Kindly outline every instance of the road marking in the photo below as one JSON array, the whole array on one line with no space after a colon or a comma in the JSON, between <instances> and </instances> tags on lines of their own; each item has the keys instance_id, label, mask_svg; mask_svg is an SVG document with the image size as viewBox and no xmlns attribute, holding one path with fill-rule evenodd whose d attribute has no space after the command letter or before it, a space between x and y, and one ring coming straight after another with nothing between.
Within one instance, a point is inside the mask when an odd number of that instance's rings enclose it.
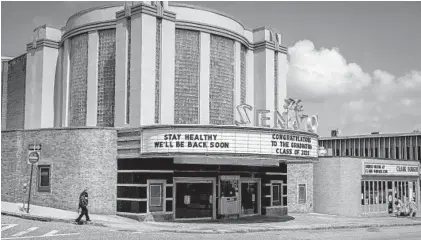
<instances>
[{"instance_id":1,"label":"road marking","mask_svg":"<svg viewBox=\"0 0 421 240\"><path fill-rule=\"evenodd\" d=\"M1 227L1 231L3 231L14 227L18 225L19 224L1 224L2 226Z\"/></svg>"},{"instance_id":2,"label":"road marking","mask_svg":"<svg viewBox=\"0 0 421 240\"><path fill-rule=\"evenodd\" d=\"M56 236L54 235L60 231L58 230L53 230L43 235L41 235L45 237L50 236Z\"/></svg>"},{"instance_id":3,"label":"road marking","mask_svg":"<svg viewBox=\"0 0 421 240\"><path fill-rule=\"evenodd\" d=\"M8 239L12 240L10 239L19 239L36 238L43 238L48 237L63 236L78 235L81 233L71 233L67 234L63 234L51 235L47 236L43 235L39 236L33 236L17 237L1 238L3 240Z\"/></svg>"},{"instance_id":4,"label":"road marking","mask_svg":"<svg viewBox=\"0 0 421 240\"><path fill-rule=\"evenodd\" d=\"M34 231L38 229L38 227L34 227L30 228L24 231L22 231L16 234L15 234L11 236L15 237L21 236L28 233L32 231Z\"/></svg>"}]
</instances>

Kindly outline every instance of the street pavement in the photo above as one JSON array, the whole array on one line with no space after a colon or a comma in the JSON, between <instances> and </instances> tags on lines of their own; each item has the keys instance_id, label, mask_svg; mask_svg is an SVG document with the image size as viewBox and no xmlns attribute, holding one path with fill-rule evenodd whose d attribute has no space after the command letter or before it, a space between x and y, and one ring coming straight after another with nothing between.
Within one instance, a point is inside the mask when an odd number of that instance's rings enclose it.
<instances>
[{"instance_id":1,"label":"street pavement","mask_svg":"<svg viewBox=\"0 0 421 240\"><path fill-rule=\"evenodd\" d=\"M145 234L149 232L185 233L194 234L220 234L243 233L286 231L304 231L334 229L360 228L377 227L418 226L421 228L421 217L411 218L381 217L349 217L312 213L291 213L291 216L276 217L262 216L225 220L199 221L188 221L154 222L155 221L140 222L135 220L114 215L108 215L90 214L90 217L94 224L89 226L99 226L134 232L141 232ZM41 221L62 222L73 222L78 215L77 212L33 205L31 205L30 213L22 212L22 205L17 203L1 202L2 215L12 216ZM35 233L41 229L31 229L30 233ZM52 232L55 234L66 234L59 232ZM11 226L4 226L13 228L18 226ZM50 232L47 236L52 235Z\"/></svg>"},{"instance_id":2,"label":"street pavement","mask_svg":"<svg viewBox=\"0 0 421 240\"><path fill-rule=\"evenodd\" d=\"M421 226L415 226L388 227L376 228L338 229L311 231L280 231L253 233L227 233L223 234L183 233L153 232L145 232L133 230L125 231L107 227L101 227L89 225L76 225L71 223L55 222L44 222L1 215L1 239L35 239L68 240L82 240L91 239L95 240L122 239L134 240L137 239L156 240L160 239L177 240L232 240L236 239L249 240L267 240L271 239L300 240L332 239L345 240L357 239L372 240L393 240L397 239L408 240L421 240Z\"/></svg>"}]
</instances>

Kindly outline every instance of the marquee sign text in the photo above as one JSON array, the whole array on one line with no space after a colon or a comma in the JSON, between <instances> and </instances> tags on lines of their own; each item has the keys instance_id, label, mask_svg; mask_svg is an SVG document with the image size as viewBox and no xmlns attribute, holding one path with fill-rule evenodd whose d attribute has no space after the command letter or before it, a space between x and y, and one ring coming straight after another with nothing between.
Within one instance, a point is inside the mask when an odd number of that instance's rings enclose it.
<instances>
[{"instance_id":1,"label":"marquee sign text","mask_svg":"<svg viewBox=\"0 0 421 240\"><path fill-rule=\"evenodd\" d=\"M239 154L278 155L302 157L317 157L318 151L318 142L316 137L298 133L291 133L280 130L275 133L270 132L242 129L222 129L179 128L160 128L156 129L145 129L142 134L142 145L141 149L142 153L216 153Z\"/></svg>"}]
</instances>

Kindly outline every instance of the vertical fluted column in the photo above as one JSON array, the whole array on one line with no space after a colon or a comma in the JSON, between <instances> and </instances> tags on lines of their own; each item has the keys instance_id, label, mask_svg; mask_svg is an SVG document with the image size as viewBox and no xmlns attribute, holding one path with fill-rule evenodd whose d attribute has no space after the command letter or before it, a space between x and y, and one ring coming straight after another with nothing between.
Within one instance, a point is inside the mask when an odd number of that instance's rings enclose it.
<instances>
[{"instance_id":1,"label":"vertical fluted column","mask_svg":"<svg viewBox=\"0 0 421 240\"><path fill-rule=\"evenodd\" d=\"M247 68L246 69L246 85L247 83L246 90L246 103L254 107L254 93L255 89L254 82L255 84L254 77L254 52L251 50L247 50L246 57L246 64ZM251 111L247 113L250 119L252 125L253 124L255 119L254 116L254 111Z\"/></svg>"},{"instance_id":2,"label":"vertical fluted column","mask_svg":"<svg viewBox=\"0 0 421 240\"><path fill-rule=\"evenodd\" d=\"M175 105L174 102L175 90L174 86L175 76L175 22L164 19L162 19L161 51L161 92L160 105L161 124L174 124L174 109Z\"/></svg>"},{"instance_id":3,"label":"vertical fluted column","mask_svg":"<svg viewBox=\"0 0 421 240\"><path fill-rule=\"evenodd\" d=\"M98 94L98 42L99 40L97 31L93 31L88 34L88 67L87 90L87 109L86 126L97 126L97 116Z\"/></svg>"},{"instance_id":4,"label":"vertical fluted column","mask_svg":"<svg viewBox=\"0 0 421 240\"><path fill-rule=\"evenodd\" d=\"M128 26L130 19L126 18L122 18L117 21L116 28L116 51L115 88L115 108L114 123L115 127L122 127L129 123L127 118L128 110L127 92L128 72L128 55L128 38L129 30Z\"/></svg>"},{"instance_id":5,"label":"vertical fluted column","mask_svg":"<svg viewBox=\"0 0 421 240\"><path fill-rule=\"evenodd\" d=\"M156 17L139 12L133 15L131 19L131 39L134 44L131 45L131 57L130 80L130 125L134 127L136 126L149 125L154 124L155 108L155 78L156 56Z\"/></svg>"},{"instance_id":6,"label":"vertical fluted column","mask_svg":"<svg viewBox=\"0 0 421 240\"><path fill-rule=\"evenodd\" d=\"M210 34L202 32L200 34L200 78L199 89L200 87L199 96L199 117L200 115L199 124L209 124L210 121L209 104L210 71Z\"/></svg>"},{"instance_id":7,"label":"vertical fluted column","mask_svg":"<svg viewBox=\"0 0 421 240\"><path fill-rule=\"evenodd\" d=\"M234 90L235 88L234 95L234 108L237 106L241 104L241 45L237 40L234 44L234 68L235 66L234 73L235 73L234 78ZM241 121L239 113L234 109L234 120L237 121Z\"/></svg>"},{"instance_id":8,"label":"vertical fluted column","mask_svg":"<svg viewBox=\"0 0 421 240\"><path fill-rule=\"evenodd\" d=\"M68 118L69 114L69 101L70 73L70 39L66 39L64 42L63 56L62 75L63 92L62 99L62 111L61 109L62 116L61 118L62 122L62 127L66 127L69 126Z\"/></svg>"},{"instance_id":9,"label":"vertical fluted column","mask_svg":"<svg viewBox=\"0 0 421 240\"><path fill-rule=\"evenodd\" d=\"M274 54L277 54L277 108L279 112L283 112L284 99L288 98L287 97L287 75L288 69L287 54L286 54L279 51Z\"/></svg>"}]
</instances>

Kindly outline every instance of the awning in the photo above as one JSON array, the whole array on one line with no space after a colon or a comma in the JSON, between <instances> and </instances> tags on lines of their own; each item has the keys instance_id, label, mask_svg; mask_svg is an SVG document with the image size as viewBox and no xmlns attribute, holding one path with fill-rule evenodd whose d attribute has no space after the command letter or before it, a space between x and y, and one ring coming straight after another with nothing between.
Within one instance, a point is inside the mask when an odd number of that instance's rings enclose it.
<instances>
[{"instance_id":1,"label":"awning","mask_svg":"<svg viewBox=\"0 0 421 240\"><path fill-rule=\"evenodd\" d=\"M242 157L238 157L226 156L228 157L220 156L208 156L205 155L201 156L174 156L174 164L193 164L216 165L232 165L255 166L279 166L279 161L281 160L270 158L260 158Z\"/></svg>"}]
</instances>

